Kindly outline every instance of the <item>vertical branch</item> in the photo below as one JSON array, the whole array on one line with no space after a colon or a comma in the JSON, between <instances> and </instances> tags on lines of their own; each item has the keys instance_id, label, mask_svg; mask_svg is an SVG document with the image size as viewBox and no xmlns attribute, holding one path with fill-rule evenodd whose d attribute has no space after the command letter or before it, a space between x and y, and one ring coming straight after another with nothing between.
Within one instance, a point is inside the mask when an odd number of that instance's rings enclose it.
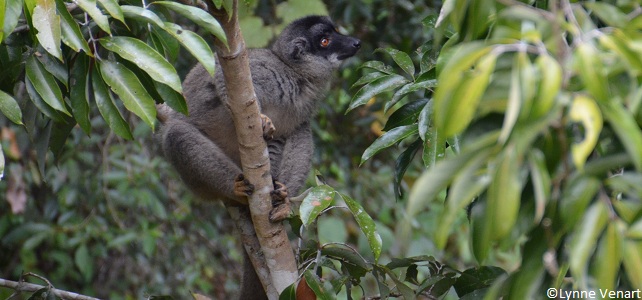
<instances>
[{"instance_id":1,"label":"vertical branch","mask_svg":"<svg viewBox=\"0 0 642 300\"><path fill-rule=\"evenodd\" d=\"M255 186L255 192L249 199L249 203L251 219L262 251L257 251L256 244L246 232L242 232L244 245L260 278L267 292L270 299L278 299L278 293L296 281L298 276L295 258L283 225L272 223L268 220L269 213L272 207L270 193L273 189L273 185L270 170L269 156L263 134L256 94L251 79L248 55L238 22L237 9L238 1L235 0L231 16L223 9L216 9L209 0L209 12L221 23L228 40L229 48L218 41L214 44L224 76L228 98L228 105L232 113L235 125L244 176ZM238 228L247 228L250 221L238 208L228 206L228 210L237 221ZM267 265L268 271L260 269L261 265ZM265 277L268 273L271 280L267 283Z\"/></svg>"}]
</instances>

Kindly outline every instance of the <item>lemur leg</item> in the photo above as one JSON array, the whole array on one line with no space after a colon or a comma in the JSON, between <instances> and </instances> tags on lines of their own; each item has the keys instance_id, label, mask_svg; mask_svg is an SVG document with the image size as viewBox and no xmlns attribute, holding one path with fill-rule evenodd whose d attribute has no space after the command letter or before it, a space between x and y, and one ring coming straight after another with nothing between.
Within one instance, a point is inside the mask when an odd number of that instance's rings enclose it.
<instances>
[{"instance_id":1,"label":"lemur leg","mask_svg":"<svg viewBox=\"0 0 642 300\"><path fill-rule=\"evenodd\" d=\"M242 173L241 169L211 140L204 135L194 125L179 119L169 119L163 127L163 147L165 156L175 167L185 183L198 195L204 199L226 198L247 205L247 197L248 186L243 190L247 193L242 197L236 192L235 179L237 175Z\"/></svg>"},{"instance_id":2,"label":"lemur leg","mask_svg":"<svg viewBox=\"0 0 642 300\"><path fill-rule=\"evenodd\" d=\"M270 220L273 222L278 222L288 217L291 213L290 200L288 195L297 195L301 190L304 185L309 173L311 166L310 158L313 156L313 142L310 128L307 122L295 130L282 146L281 156L276 167L278 173L274 178L274 183L275 189L271 194L273 204L273 208L270 213Z\"/></svg>"}]
</instances>

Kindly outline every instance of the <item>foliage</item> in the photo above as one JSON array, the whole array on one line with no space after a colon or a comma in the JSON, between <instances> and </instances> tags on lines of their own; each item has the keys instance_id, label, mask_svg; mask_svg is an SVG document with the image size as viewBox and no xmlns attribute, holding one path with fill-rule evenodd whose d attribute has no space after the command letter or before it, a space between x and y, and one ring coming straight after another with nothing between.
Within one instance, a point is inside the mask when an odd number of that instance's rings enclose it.
<instances>
[{"instance_id":1,"label":"foliage","mask_svg":"<svg viewBox=\"0 0 642 300\"><path fill-rule=\"evenodd\" d=\"M386 124L387 131L365 151L362 160L403 140L406 149L397 160L395 181L399 186L406 168L420 149L427 170L415 183L407 205L407 215L415 216L428 206L443 204L443 211L432 231L438 249L448 249L452 237L457 234L453 229L462 209L468 208L471 225L470 237L472 252L480 265L492 261L504 250L522 247L521 267L493 283L493 288L473 295L492 299L500 295L518 299L538 298L548 288L630 290L642 287L639 233L642 192L639 188L642 168L642 117L640 85L640 7L629 1L584 3L533 1L531 5L510 1L445 1L438 18L426 18L427 31L435 25L435 40L427 42L416 53L420 68L416 71L408 54L388 48L379 50L392 56L398 71L380 61L365 62L362 67L372 70L356 82L363 87L355 94L350 109L355 108L384 92L393 92L392 97L376 97L386 100L386 108L398 107ZM408 237L409 224L398 231ZM458 296L468 295L456 289Z\"/></svg>"},{"instance_id":2,"label":"foliage","mask_svg":"<svg viewBox=\"0 0 642 300\"><path fill-rule=\"evenodd\" d=\"M156 114L154 104L164 102L179 111L186 112L178 74L184 71L173 67L184 63L180 45L213 72L212 53L202 38L174 20L188 19L210 33L222 38L218 24L210 17L192 7L164 1L149 2L143 7L136 1L78 1L73 3L29 0L13 2L4 12L9 23L0 48L0 63L7 71L0 81L0 107L2 111L2 151L10 161L7 167L9 181L0 181L0 193L7 196L8 203L3 201L0 217L0 274L17 279L24 269L46 275L57 287L107 298L139 298L148 293L159 294L185 295L187 290L200 290L222 297L235 289L235 278L226 273L240 256L236 250L230 225L223 221L220 208L197 203L175 182L176 177L150 147ZM355 201L346 200L363 228L376 256L381 252L381 240L375 230L375 223ZM302 0L279 3L278 12L289 17L306 14L301 8ZM212 284L224 281L226 286Z\"/></svg>"}]
</instances>

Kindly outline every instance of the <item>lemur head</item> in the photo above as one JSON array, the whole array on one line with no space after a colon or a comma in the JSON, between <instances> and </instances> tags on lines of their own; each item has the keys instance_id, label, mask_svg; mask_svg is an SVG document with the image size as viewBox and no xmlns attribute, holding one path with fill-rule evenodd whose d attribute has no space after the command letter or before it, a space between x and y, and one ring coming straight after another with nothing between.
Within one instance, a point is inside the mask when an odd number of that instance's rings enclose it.
<instances>
[{"instance_id":1,"label":"lemur head","mask_svg":"<svg viewBox=\"0 0 642 300\"><path fill-rule=\"evenodd\" d=\"M286 27L272 46L272 50L286 63L296 68L315 68L319 70L333 70L339 67L342 61L354 55L361 48L361 43L359 39L341 34L337 31L335 26L329 18L324 16L309 16L296 20Z\"/></svg>"}]
</instances>

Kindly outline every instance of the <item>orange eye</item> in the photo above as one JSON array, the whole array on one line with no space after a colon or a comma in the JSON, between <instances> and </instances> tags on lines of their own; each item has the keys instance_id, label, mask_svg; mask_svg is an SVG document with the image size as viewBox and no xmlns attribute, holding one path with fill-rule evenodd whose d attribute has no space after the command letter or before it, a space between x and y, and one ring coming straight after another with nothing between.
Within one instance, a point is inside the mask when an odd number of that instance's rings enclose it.
<instances>
[{"instance_id":1,"label":"orange eye","mask_svg":"<svg viewBox=\"0 0 642 300\"><path fill-rule=\"evenodd\" d=\"M328 38L322 38L320 42L320 45L323 47L327 47L330 43L330 39Z\"/></svg>"}]
</instances>

